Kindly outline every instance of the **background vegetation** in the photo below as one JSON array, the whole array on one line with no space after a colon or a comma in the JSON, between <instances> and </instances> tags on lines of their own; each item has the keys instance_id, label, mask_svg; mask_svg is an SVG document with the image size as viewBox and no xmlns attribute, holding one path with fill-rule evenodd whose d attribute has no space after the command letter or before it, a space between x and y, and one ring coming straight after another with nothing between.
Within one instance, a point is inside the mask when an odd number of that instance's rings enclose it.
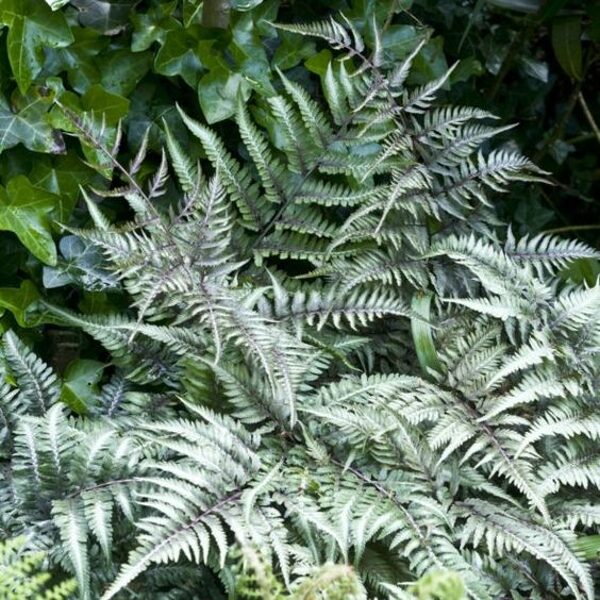
<instances>
[{"instance_id":1,"label":"background vegetation","mask_svg":"<svg viewBox=\"0 0 600 600\"><path fill-rule=\"evenodd\" d=\"M383 24L382 40L386 53L400 61L420 38L430 39L415 63L409 83L420 84L442 74L452 63L459 62L446 88L447 102L485 108L516 128L501 135L550 172L555 188L539 185L514 186L496 203L502 216L513 223L518 235L558 229L597 245L600 219L596 198L598 185L598 92L598 2L524 0L488 2L369 1L341 2L233 2L226 29L208 28L202 24L201 2L103 2L92 0L53 2L2 0L0 18L2 25L0 100L0 177L2 200L0 208L0 253L4 257L0 285L0 304L5 312L4 328L24 325L24 308L40 294L71 307L119 305L118 297L104 295L101 281L82 293L69 288L69 278L82 277L81 266L93 267L94 256L77 257L78 248L66 242L57 248L58 223L77 225L86 221L79 186L90 184L105 190L110 184L107 161L76 135L52 100L56 97L78 115L93 114L115 136L120 122L125 140L121 151L123 158L135 150L150 127L150 147L157 152L163 140L162 128L165 121L183 145L198 156L203 155L176 115L175 102L226 134L240 93L245 99L272 94L276 68L294 74L318 97L317 82L332 52L314 40L275 30L270 21L311 21L340 9L360 26L376 18ZM66 363L81 351L81 340L70 340L71 333L45 329L46 351ZM593 261L582 265L591 282L599 269ZM55 265L72 264L69 275L56 276ZM118 220L119 206L110 207Z\"/></svg>"}]
</instances>

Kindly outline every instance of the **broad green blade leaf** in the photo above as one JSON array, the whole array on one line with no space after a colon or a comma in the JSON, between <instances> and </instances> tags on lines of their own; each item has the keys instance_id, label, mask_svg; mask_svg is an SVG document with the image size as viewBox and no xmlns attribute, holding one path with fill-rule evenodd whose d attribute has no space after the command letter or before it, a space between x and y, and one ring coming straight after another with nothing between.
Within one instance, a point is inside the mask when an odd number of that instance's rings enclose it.
<instances>
[{"instance_id":1,"label":"broad green blade leaf","mask_svg":"<svg viewBox=\"0 0 600 600\"><path fill-rule=\"evenodd\" d=\"M199 102L207 122L211 124L224 120L234 115L236 111L238 94L246 101L251 93L248 84L241 74L232 72L224 67L216 67L201 78L198 87Z\"/></svg>"},{"instance_id":2,"label":"broad green blade leaf","mask_svg":"<svg viewBox=\"0 0 600 600\"><path fill-rule=\"evenodd\" d=\"M62 13L53 12L47 4L38 0L3 0L0 4L0 22L9 28L7 39L7 48L9 61L20 91L25 94L34 80L42 70L45 58L44 49L49 48L61 48L69 45L74 39L65 17Z\"/></svg>"},{"instance_id":3,"label":"broad green blade leaf","mask_svg":"<svg viewBox=\"0 0 600 600\"><path fill-rule=\"evenodd\" d=\"M27 327L32 325L34 320L28 320L26 316L26 311L36 300L40 298L40 295L33 283L28 280L24 280L21 284L19 288L0 288L0 307L9 310L13 315L20 327Z\"/></svg>"},{"instance_id":4,"label":"broad green blade leaf","mask_svg":"<svg viewBox=\"0 0 600 600\"><path fill-rule=\"evenodd\" d=\"M32 90L25 97L18 93L14 94L11 106L0 93L0 153L21 143L30 150L55 154L61 154L65 152L65 143L61 133L52 127L48 112L51 106L51 101Z\"/></svg>"},{"instance_id":5,"label":"broad green blade leaf","mask_svg":"<svg viewBox=\"0 0 600 600\"><path fill-rule=\"evenodd\" d=\"M57 254L50 227L49 213L59 206L59 197L41 188L33 186L25 176L17 176L9 181L6 189L0 188L0 230L11 231L16 234L19 239L31 252L39 260L50 265L55 265L57 260Z\"/></svg>"},{"instance_id":6,"label":"broad green blade leaf","mask_svg":"<svg viewBox=\"0 0 600 600\"><path fill-rule=\"evenodd\" d=\"M96 173L89 167L76 155L70 153L50 160L47 156L37 159L33 169L29 175L29 179L34 186L42 188L60 197L60 204L56 212L56 220L61 223L67 222L80 195L80 186L89 184Z\"/></svg>"},{"instance_id":7,"label":"broad green blade leaf","mask_svg":"<svg viewBox=\"0 0 600 600\"><path fill-rule=\"evenodd\" d=\"M576 550L583 554L584 557L588 560L598 560L600 553L600 535L588 535L586 536L582 536L577 539L574 544Z\"/></svg>"},{"instance_id":8,"label":"broad green blade leaf","mask_svg":"<svg viewBox=\"0 0 600 600\"><path fill-rule=\"evenodd\" d=\"M431 370L441 371L442 367L437 354L433 340L432 332L432 328L429 322L430 314L431 294L417 292L413 297L411 307L415 315L411 320L411 328L413 340L419 363L421 367L426 374Z\"/></svg>"},{"instance_id":9,"label":"broad green blade leaf","mask_svg":"<svg viewBox=\"0 0 600 600\"><path fill-rule=\"evenodd\" d=\"M208 65L205 62L206 57L210 57L214 40L199 40L200 30L199 26L194 26L185 30L179 28L168 32L165 36L164 42L155 57L154 68L157 73L171 77L180 75L190 87L196 87L199 79Z\"/></svg>"},{"instance_id":10,"label":"broad green blade leaf","mask_svg":"<svg viewBox=\"0 0 600 600\"><path fill-rule=\"evenodd\" d=\"M104 368L104 364L98 361L83 359L78 359L69 364L65 372L61 392L61 400L73 410L80 414L85 414L98 398L98 390L97 385L101 379Z\"/></svg>"},{"instance_id":11,"label":"broad green blade leaf","mask_svg":"<svg viewBox=\"0 0 600 600\"><path fill-rule=\"evenodd\" d=\"M552 45L557 59L560 65L567 75L573 79L580 80L582 76L582 55L581 32L581 16L570 16L554 20L552 28Z\"/></svg>"}]
</instances>

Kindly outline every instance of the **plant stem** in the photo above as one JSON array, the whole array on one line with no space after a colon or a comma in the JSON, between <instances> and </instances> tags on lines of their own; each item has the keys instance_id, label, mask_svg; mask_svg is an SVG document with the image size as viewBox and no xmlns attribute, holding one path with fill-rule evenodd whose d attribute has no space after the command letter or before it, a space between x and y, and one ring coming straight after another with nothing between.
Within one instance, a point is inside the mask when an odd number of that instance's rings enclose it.
<instances>
[{"instance_id":1,"label":"plant stem","mask_svg":"<svg viewBox=\"0 0 600 600\"><path fill-rule=\"evenodd\" d=\"M225 29L229 26L230 16L230 5L229 0L203 0L202 19L202 26L209 28L214 28Z\"/></svg>"},{"instance_id":2,"label":"plant stem","mask_svg":"<svg viewBox=\"0 0 600 600\"><path fill-rule=\"evenodd\" d=\"M600 143L600 129L597 124L589 108L581 91L580 91L577 98L588 121L599 143Z\"/></svg>"},{"instance_id":3,"label":"plant stem","mask_svg":"<svg viewBox=\"0 0 600 600\"><path fill-rule=\"evenodd\" d=\"M593 225L575 225L555 228L544 230L543 233L548 234L564 233L574 231L581 231L596 230L600 229L600 224Z\"/></svg>"}]
</instances>

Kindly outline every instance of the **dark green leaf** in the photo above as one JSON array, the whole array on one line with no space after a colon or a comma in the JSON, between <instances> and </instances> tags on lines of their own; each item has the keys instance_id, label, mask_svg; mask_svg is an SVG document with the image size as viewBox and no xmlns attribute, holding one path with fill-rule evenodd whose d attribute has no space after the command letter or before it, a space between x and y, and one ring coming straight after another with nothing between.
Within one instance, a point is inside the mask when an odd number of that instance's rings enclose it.
<instances>
[{"instance_id":1,"label":"dark green leaf","mask_svg":"<svg viewBox=\"0 0 600 600\"><path fill-rule=\"evenodd\" d=\"M202 57L211 56L211 49L215 40L199 40L201 30L199 26L194 26L185 30L181 28L175 29L167 34L163 45L156 55L154 65L155 71L160 74L168 76L181 76L190 87L196 87L205 67L212 66L203 62Z\"/></svg>"},{"instance_id":2,"label":"dark green leaf","mask_svg":"<svg viewBox=\"0 0 600 600\"><path fill-rule=\"evenodd\" d=\"M73 27L72 31L75 41L67 47L54 50L48 53L48 60L45 66L45 70L52 73L59 73L66 69L69 83L76 92L83 93L92 85L100 81L101 74L97 63L102 64L102 58L98 61L97 56L102 56L109 44L109 38L102 36L97 32L89 28Z\"/></svg>"},{"instance_id":3,"label":"dark green leaf","mask_svg":"<svg viewBox=\"0 0 600 600\"><path fill-rule=\"evenodd\" d=\"M273 58L273 64L281 70L291 69L300 63L303 59L308 58L314 55L316 46L314 40L282 31L280 35L281 42L276 51Z\"/></svg>"},{"instance_id":4,"label":"dark green leaf","mask_svg":"<svg viewBox=\"0 0 600 600\"><path fill-rule=\"evenodd\" d=\"M97 385L101 379L105 365L99 361L83 359L78 359L69 364L65 372L61 392L61 400L73 410L79 414L85 414L96 403L98 396L98 389Z\"/></svg>"},{"instance_id":5,"label":"dark green leaf","mask_svg":"<svg viewBox=\"0 0 600 600\"><path fill-rule=\"evenodd\" d=\"M323 50L306 60L305 65L308 70L320 76L320 77L324 77L326 73L328 65L329 65L332 59L332 54L330 50Z\"/></svg>"},{"instance_id":6,"label":"dark green leaf","mask_svg":"<svg viewBox=\"0 0 600 600\"><path fill-rule=\"evenodd\" d=\"M178 0L172 0L171 2L163 3L153 7L147 13L136 13L132 16L131 20L134 26L131 48L132 52L139 52L147 50L156 42L163 44L166 36L170 30L176 29L180 26L179 22L171 16L178 3Z\"/></svg>"},{"instance_id":7,"label":"dark green leaf","mask_svg":"<svg viewBox=\"0 0 600 600\"><path fill-rule=\"evenodd\" d=\"M50 98L40 95L39 91L35 90L24 96L17 92L13 97L12 107L0 93L0 152L1 152L22 142L28 149L38 152L44 152L56 154L61 154L66 150L63 138L59 131L55 130L50 123L48 112L51 107Z\"/></svg>"},{"instance_id":8,"label":"dark green leaf","mask_svg":"<svg viewBox=\"0 0 600 600\"><path fill-rule=\"evenodd\" d=\"M232 72L224 67L217 67L202 77L198 85L198 95L201 108L208 123L214 123L231 117L236 111L238 94L246 101L250 94L249 85L241 74Z\"/></svg>"},{"instance_id":9,"label":"dark green leaf","mask_svg":"<svg viewBox=\"0 0 600 600\"><path fill-rule=\"evenodd\" d=\"M61 287L73 283L79 284L83 289L95 291L104 290L117 287L117 277L103 268L104 262L101 254L97 248L85 242L76 236L68 235L60 239L59 248L62 256L56 267L43 267L43 283L45 288L50 289Z\"/></svg>"},{"instance_id":10,"label":"dark green leaf","mask_svg":"<svg viewBox=\"0 0 600 600\"><path fill-rule=\"evenodd\" d=\"M415 58L413 62L413 68L408 79L409 82L416 85L422 85L432 80L443 76L448 70L448 66L443 49L444 39L438 36L432 39L426 44Z\"/></svg>"},{"instance_id":11,"label":"dark green leaf","mask_svg":"<svg viewBox=\"0 0 600 600\"><path fill-rule=\"evenodd\" d=\"M87 166L73 153L50 160L37 161L33 170L29 176L31 183L37 187L43 188L56 195L60 198L60 205L56 212L56 217L59 222L66 223L80 194L80 186L88 184L94 176L94 171Z\"/></svg>"},{"instance_id":12,"label":"dark green leaf","mask_svg":"<svg viewBox=\"0 0 600 600\"><path fill-rule=\"evenodd\" d=\"M35 320L28 319L26 315L27 309L36 301L41 297L35 286L30 280L23 280L19 288L0 288L0 307L9 310L13 315L18 324L22 327L28 327L35 323Z\"/></svg>"},{"instance_id":13,"label":"dark green leaf","mask_svg":"<svg viewBox=\"0 0 600 600\"><path fill-rule=\"evenodd\" d=\"M90 27L99 31L106 35L115 35L121 32L127 24L132 10L139 0L71 0L71 2L79 11L79 22L85 27Z\"/></svg>"},{"instance_id":14,"label":"dark green leaf","mask_svg":"<svg viewBox=\"0 0 600 600\"><path fill-rule=\"evenodd\" d=\"M12 231L37 259L49 265L55 265L57 260L56 249L51 232L49 213L59 206L60 198L54 194L48 192L41 188L33 186L25 176L17 176L8 182L6 189L0 187L0 230Z\"/></svg>"},{"instance_id":15,"label":"dark green leaf","mask_svg":"<svg viewBox=\"0 0 600 600\"><path fill-rule=\"evenodd\" d=\"M580 80L582 76L582 56L581 33L581 16L570 16L555 19L552 26L552 45L557 59L560 65L567 75L573 79Z\"/></svg>"},{"instance_id":16,"label":"dark green leaf","mask_svg":"<svg viewBox=\"0 0 600 600\"><path fill-rule=\"evenodd\" d=\"M150 52L138 53L133 53L125 49L121 49L103 55L100 62L101 84L107 92L125 97L131 94L139 81L143 78L150 68L152 63L152 56Z\"/></svg>"},{"instance_id":17,"label":"dark green leaf","mask_svg":"<svg viewBox=\"0 0 600 600\"><path fill-rule=\"evenodd\" d=\"M88 112L92 112L99 117L103 115L108 125L113 126L117 125L119 121L127 115L130 103L128 99L118 94L108 91L100 85L94 85L81 97L81 106L84 111Z\"/></svg>"},{"instance_id":18,"label":"dark green leaf","mask_svg":"<svg viewBox=\"0 0 600 600\"><path fill-rule=\"evenodd\" d=\"M48 5L38 0L3 0L0 4L0 23L9 27L7 42L8 55L12 70L21 93L25 94L31 84L41 71L44 63L44 49L65 47L73 42L73 37L64 15L60 13L53 12Z\"/></svg>"}]
</instances>

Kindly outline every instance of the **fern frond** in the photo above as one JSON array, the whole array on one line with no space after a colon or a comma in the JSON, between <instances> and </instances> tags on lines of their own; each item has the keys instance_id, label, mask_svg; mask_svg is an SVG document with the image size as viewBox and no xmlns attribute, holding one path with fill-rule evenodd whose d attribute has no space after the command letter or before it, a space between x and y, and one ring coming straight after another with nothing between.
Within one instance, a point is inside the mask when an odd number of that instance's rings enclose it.
<instances>
[{"instance_id":1,"label":"fern frond","mask_svg":"<svg viewBox=\"0 0 600 600\"><path fill-rule=\"evenodd\" d=\"M60 392L57 378L49 366L31 352L17 337L14 333L9 331L3 335L3 350L4 358L11 374L17 382L20 391L17 401L30 414L44 414L58 399Z\"/></svg>"}]
</instances>

